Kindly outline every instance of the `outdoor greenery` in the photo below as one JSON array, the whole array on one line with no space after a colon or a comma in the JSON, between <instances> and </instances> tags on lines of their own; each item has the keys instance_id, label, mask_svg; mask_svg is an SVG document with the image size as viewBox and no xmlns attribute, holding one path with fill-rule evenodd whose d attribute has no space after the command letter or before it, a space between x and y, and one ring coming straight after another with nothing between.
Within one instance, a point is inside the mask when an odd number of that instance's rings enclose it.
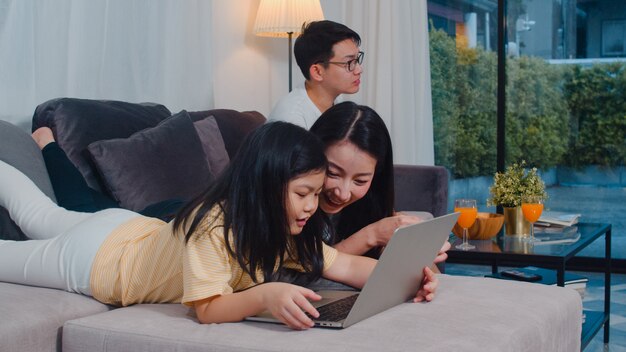
<instances>
[{"instance_id":1,"label":"outdoor greenery","mask_svg":"<svg viewBox=\"0 0 626 352\"><path fill-rule=\"evenodd\" d=\"M524 56L517 58L507 58L506 134L507 165L525 159L531 167L547 168L559 165L576 166L593 165L624 165L626 149L626 68L623 64L600 65L584 68L577 65L552 65L540 58ZM456 178L491 175L496 172L496 107L497 61L496 53L477 48L471 49L456 45L456 41L441 30L430 29L431 76L436 164L446 166Z\"/></svg>"},{"instance_id":2,"label":"outdoor greenery","mask_svg":"<svg viewBox=\"0 0 626 352\"><path fill-rule=\"evenodd\" d=\"M564 161L568 166L579 167L591 164L606 166L625 165L626 155L626 66L622 64L603 64L584 69L578 66L574 66L565 75L564 93L568 103L570 114L570 145Z\"/></svg>"}]
</instances>

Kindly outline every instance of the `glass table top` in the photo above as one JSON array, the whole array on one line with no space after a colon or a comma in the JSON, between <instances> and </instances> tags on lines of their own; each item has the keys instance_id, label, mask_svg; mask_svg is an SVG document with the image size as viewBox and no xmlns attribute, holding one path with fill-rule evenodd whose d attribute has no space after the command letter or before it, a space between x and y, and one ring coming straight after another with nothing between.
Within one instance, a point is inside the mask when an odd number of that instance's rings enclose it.
<instances>
[{"instance_id":1,"label":"glass table top","mask_svg":"<svg viewBox=\"0 0 626 352\"><path fill-rule=\"evenodd\" d=\"M545 242L539 242L531 243L524 241L522 237L505 235L502 232L492 239L488 240L470 240L470 243L476 246L476 248L468 251L455 249L455 245L461 243L461 239L452 234L450 240L452 247L448 253L457 256L473 256L479 254L521 255L567 257L573 255L607 232L610 228L609 224L586 223L580 223L572 227L574 232L566 238L568 242L560 243L559 238L554 237ZM537 230L537 237L541 237L542 234Z\"/></svg>"}]
</instances>

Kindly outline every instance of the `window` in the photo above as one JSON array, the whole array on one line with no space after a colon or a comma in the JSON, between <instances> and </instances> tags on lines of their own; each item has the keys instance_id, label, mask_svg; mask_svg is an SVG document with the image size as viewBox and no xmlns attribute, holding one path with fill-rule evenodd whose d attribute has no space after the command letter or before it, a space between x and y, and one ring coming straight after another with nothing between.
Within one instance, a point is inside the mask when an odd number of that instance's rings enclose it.
<instances>
[{"instance_id":1,"label":"window","mask_svg":"<svg viewBox=\"0 0 626 352\"><path fill-rule=\"evenodd\" d=\"M623 215L626 211L626 168L626 2L606 0L539 1L527 0L429 0L431 71L436 164L448 167L452 176L449 195L449 209L455 196L477 198L481 211L496 211L485 206L489 188L496 168L498 151L504 152L506 166L524 159L529 166L537 167L548 187L549 198L546 202L546 209L583 213L583 221L613 223L613 258L626 258L626 221ZM504 50L506 54L505 115L504 145L497 145L497 54L498 42L497 11L499 2L505 4L507 34L504 32ZM589 256L604 256L603 245L598 241L582 254Z\"/></svg>"}]
</instances>

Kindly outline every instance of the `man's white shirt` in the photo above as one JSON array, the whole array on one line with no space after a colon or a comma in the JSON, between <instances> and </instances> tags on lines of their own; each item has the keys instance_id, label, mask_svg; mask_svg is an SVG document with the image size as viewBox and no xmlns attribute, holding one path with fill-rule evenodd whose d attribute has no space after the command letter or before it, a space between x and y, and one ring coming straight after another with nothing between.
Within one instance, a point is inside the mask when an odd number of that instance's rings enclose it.
<instances>
[{"instance_id":1,"label":"man's white shirt","mask_svg":"<svg viewBox=\"0 0 626 352\"><path fill-rule=\"evenodd\" d=\"M268 120L279 120L289 122L300 126L309 129L321 114L321 112L309 97L304 87L296 87L288 94L282 97L277 103L270 114Z\"/></svg>"},{"instance_id":2,"label":"man's white shirt","mask_svg":"<svg viewBox=\"0 0 626 352\"><path fill-rule=\"evenodd\" d=\"M310 98L307 93L305 87L296 87L288 94L282 97L277 103L269 115L268 121L275 120L279 120L289 122L305 128L310 129L313 124L322 113ZM336 104L343 101L341 94L334 102Z\"/></svg>"}]
</instances>

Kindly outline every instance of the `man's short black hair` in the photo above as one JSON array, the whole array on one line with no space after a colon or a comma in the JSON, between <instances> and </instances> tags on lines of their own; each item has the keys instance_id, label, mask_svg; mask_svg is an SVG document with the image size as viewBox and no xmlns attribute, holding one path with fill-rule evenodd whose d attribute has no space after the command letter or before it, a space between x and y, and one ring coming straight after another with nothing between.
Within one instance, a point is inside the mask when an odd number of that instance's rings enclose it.
<instances>
[{"instance_id":1,"label":"man's short black hair","mask_svg":"<svg viewBox=\"0 0 626 352\"><path fill-rule=\"evenodd\" d=\"M357 46L360 46L361 40L360 36L354 31L342 24L332 21L324 20L322 21L314 21L304 25L301 33L297 38L294 45L294 53L296 61L306 79L310 79L309 69L313 64L330 60L334 54L332 48L337 43L349 39L353 40Z\"/></svg>"}]
</instances>

